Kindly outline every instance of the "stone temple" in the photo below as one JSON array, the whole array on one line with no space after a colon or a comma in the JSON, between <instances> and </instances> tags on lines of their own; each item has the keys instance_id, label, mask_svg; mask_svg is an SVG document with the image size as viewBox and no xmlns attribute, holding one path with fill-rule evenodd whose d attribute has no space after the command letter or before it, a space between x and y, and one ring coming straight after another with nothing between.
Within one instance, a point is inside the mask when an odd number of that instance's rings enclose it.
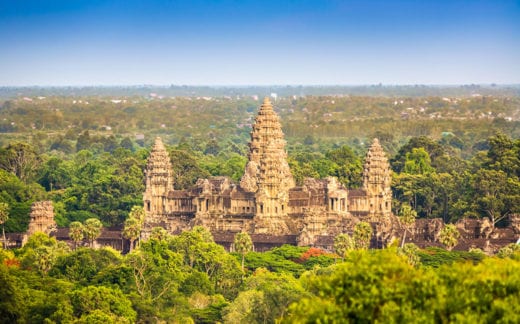
<instances>
[{"instance_id":1,"label":"stone temple","mask_svg":"<svg viewBox=\"0 0 520 324\"><path fill-rule=\"evenodd\" d=\"M247 164L240 182L236 183L226 177L215 177L198 180L194 187L181 190L174 190L173 172L169 156L160 138L156 139L146 166L145 179L144 207L146 216L141 238L146 239L154 227L162 227L171 233L178 233L198 225L204 226L212 232L215 241L229 248L236 232L244 231L250 233L257 251L285 243L302 245L325 246L330 245L333 238L340 233L351 233L356 223L360 221L369 221L378 233L375 244L383 246L389 238L382 229L391 227L393 216L391 210L391 173L389 163L377 139L374 140L367 153L363 173L363 185L361 189L347 189L334 177L323 179L305 179L303 186L296 186L287 161L284 136L279 119L267 97L260 108L252 128Z\"/></svg>"},{"instance_id":2,"label":"stone temple","mask_svg":"<svg viewBox=\"0 0 520 324\"><path fill-rule=\"evenodd\" d=\"M422 248L430 246L442 246L438 237L445 224L442 219L417 219L414 225L407 229L391 211L391 172L387 158L377 139L373 141L366 155L364 166L362 187L358 189L346 189L336 178L316 179L306 178L302 186L296 186L288 165L284 137L279 120L269 100L265 99L261 106L252 129L249 147L248 162L239 184L226 177L215 177L208 179L199 179L193 187L174 191L174 178L170 158L160 138L157 138L151 151L145 171L146 188L143 197L146 216L140 238L148 239L154 227L162 227L174 235L198 225L208 228L216 242L232 251L235 233L242 231L248 232L253 240L255 250L261 251L285 244L317 247L332 251L334 237L341 233L352 233L357 222L364 221L372 226L371 248L384 248L393 240L404 238L404 231L408 232L405 243L413 243ZM462 218L455 224L460 236L455 249L460 250L479 248L490 254L495 253L503 246L516 242L520 236L520 214L511 214L509 218L509 226L502 228L494 227L487 218L479 219ZM31 209L29 229L26 233L6 233L8 247L20 247L31 234L42 231L72 245L68 228L55 228L52 201L34 202ZM96 246L110 246L124 252L129 252L130 241L123 239L121 228L105 228L96 242Z\"/></svg>"}]
</instances>

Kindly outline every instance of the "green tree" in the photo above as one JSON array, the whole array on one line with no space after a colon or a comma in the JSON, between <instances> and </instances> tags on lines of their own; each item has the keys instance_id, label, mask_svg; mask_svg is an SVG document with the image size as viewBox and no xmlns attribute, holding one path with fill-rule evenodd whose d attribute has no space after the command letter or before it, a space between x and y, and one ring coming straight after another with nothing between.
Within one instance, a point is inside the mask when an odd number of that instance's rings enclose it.
<instances>
[{"instance_id":1,"label":"green tree","mask_svg":"<svg viewBox=\"0 0 520 324\"><path fill-rule=\"evenodd\" d=\"M124 257L124 264L129 267L132 278L133 290L139 299L134 299L136 307L140 308L142 312L149 314L154 308L159 310L165 307L170 307L169 301L176 297L179 287L185 280L191 270L183 264L183 256L170 247L170 240L158 240L153 238L145 242L142 242L140 248L134 250Z\"/></svg>"},{"instance_id":2,"label":"green tree","mask_svg":"<svg viewBox=\"0 0 520 324\"><path fill-rule=\"evenodd\" d=\"M133 143L131 139L128 137L124 137L121 141L120 146L125 149L132 151L134 151Z\"/></svg>"},{"instance_id":3,"label":"green tree","mask_svg":"<svg viewBox=\"0 0 520 324\"><path fill-rule=\"evenodd\" d=\"M84 228L84 232L85 236L89 242L91 247L95 246L94 245L94 241L100 236L102 228L102 224L98 219L94 218L90 218L85 221Z\"/></svg>"},{"instance_id":4,"label":"green tree","mask_svg":"<svg viewBox=\"0 0 520 324\"><path fill-rule=\"evenodd\" d=\"M141 230L142 224L137 218L131 217L126 220L124 226L123 233L122 233L124 238L128 239L130 242L130 251L132 251L133 250L134 242L139 238Z\"/></svg>"},{"instance_id":5,"label":"green tree","mask_svg":"<svg viewBox=\"0 0 520 324\"><path fill-rule=\"evenodd\" d=\"M416 149L422 149L426 151L431 160L432 166L436 166L436 162L437 158L446 155L443 147L429 138L425 136L421 136L419 137L414 137L409 140L407 144L403 145L399 150L395 157L390 160L391 165L393 170L398 173L403 171L406 163L406 159L407 154L412 152L414 148ZM426 157L421 150L419 150L419 156ZM412 153L412 157L416 156Z\"/></svg>"},{"instance_id":6,"label":"green tree","mask_svg":"<svg viewBox=\"0 0 520 324\"><path fill-rule=\"evenodd\" d=\"M486 163L486 167L495 170L499 170L505 172L508 177L520 177L520 138L514 141L509 138L503 133L498 133L488 139L489 147L487 154L488 161Z\"/></svg>"},{"instance_id":7,"label":"green tree","mask_svg":"<svg viewBox=\"0 0 520 324\"><path fill-rule=\"evenodd\" d=\"M72 240L74 243L74 251L77 247L77 244L83 240L85 230L83 224L77 221L75 221L70 223L69 228L69 236Z\"/></svg>"},{"instance_id":8,"label":"green tree","mask_svg":"<svg viewBox=\"0 0 520 324\"><path fill-rule=\"evenodd\" d=\"M2 224L3 245L3 248L6 249L7 247L7 242L5 234L5 223L9 218L9 206L7 203L1 202L0 203L0 224Z\"/></svg>"},{"instance_id":9,"label":"green tree","mask_svg":"<svg viewBox=\"0 0 520 324\"><path fill-rule=\"evenodd\" d=\"M337 149L331 150L326 153L326 156L328 159L336 164L336 166L331 176L335 176L345 185L350 188L355 187L359 187L362 183L362 172L363 166L360 157L356 155L352 149L349 146L345 145Z\"/></svg>"},{"instance_id":10,"label":"green tree","mask_svg":"<svg viewBox=\"0 0 520 324\"><path fill-rule=\"evenodd\" d=\"M353 237L354 240L357 248L362 249L369 249L372 236L373 231L370 224L366 222L360 222L355 225Z\"/></svg>"},{"instance_id":11,"label":"green tree","mask_svg":"<svg viewBox=\"0 0 520 324\"><path fill-rule=\"evenodd\" d=\"M183 262L188 267L207 274L215 288L215 292L223 294L226 298L234 297L237 291L242 273L237 259L225 251L223 247L215 243L210 232L202 226L196 226L190 231L185 231L177 236L173 236L169 244L170 249L174 252L178 253L182 256Z\"/></svg>"},{"instance_id":12,"label":"green tree","mask_svg":"<svg viewBox=\"0 0 520 324\"><path fill-rule=\"evenodd\" d=\"M247 290L240 293L237 297L225 310L225 315L224 317L225 323L233 324L250 323L268 323L262 319L268 317L269 311L265 302L264 292L256 290Z\"/></svg>"},{"instance_id":13,"label":"green tree","mask_svg":"<svg viewBox=\"0 0 520 324\"><path fill-rule=\"evenodd\" d=\"M515 243L511 243L503 247L498 251L497 256L501 258L516 258L516 260L520 260L520 244Z\"/></svg>"},{"instance_id":14,"label":"green tree","mask_svg":"<svg viewBox=\"0 0 520 324\"><path fill-rule=\"evenodd\" d=\"M430 157L428 153L424 148L420 147L421 148L413 148L411 152L407 152L403 172L411 174L425 174L430 173L434 171L433 167L431 165L431 161Z\"/></svg>"},{"instance_id":15,"label":"green tree","mask_svg":"<svg viewBox=\"0 0 520 324\"><path fill-rule=\"evenodd\" d=\"M21 319L26 311L27 304L25 303L23 292L17 284L17 278L11 274L8 268L2 263L0 263L0 287L2 287L0 290L0 320L4 323L16 323Z\"/></svg>"},{"instance_id":16,"label":"green tree","mask_svg":"<svg viewBox=\"0 0 520 324\"><path fill-rule=\"evenodd\" d=\"M411 228L415 222L417 214L417 212L408 204L403 204L400 209L399 214L399 218L400 222L404 228L402 241L401 244L401 248L403 248L406 240L406 234Z\"/></svg>"},{"instance_id":17,"label":"green tree","mask_svg":"<svg viewBox=\"0 0 520 324\"><path fill-rule=\"evenodd\" d=\"M184 189L188 188L194 184L198 179L203 178L207 178L209 175L209 173L201 168L199 165L197 156L192 152L184 150L173 150L169 152L172 165L174 179L174 183L175 189Z\"/></svg>"},{"instance_id":18,"label":"green tree","mask_svg":"<svg viewBox=\"0 0 520 324\"><path fill-rule=\"evenodd\" d=\"M403 245L398 250L398 254L403 255L407 260L410 265L415 266L419 265L420 263L419 249L415 244L411 243L407 243Z\"/></svg>"},{"instance_id":19,"label":"green tree","mask_svg":"<svg viewBox=\"0 0 520 324\"><path fill-rule=\"evenodd\" d=\"M312 273L305 277L305 285L311 294L302 298L289 306L286 317L282 319L282 323L341 323L345 322L360 323L419 323L439 321L439 317L443 311L441 298L442 292L439 281L432 269L421 269L410 266L407 261L390 249L373 251L355 251L349 254L345 261L330 268Z\"/></svg>"},{"instance_id":20,"label":"green tree","mask_svg":"<svg viewBox=\"0 0 520 324\"><path fill-rule=\"evenodd\" d=\"M450 251L457 245L460 234L455 225L451 224L448 224L444 226L444 227L441 231L439 237L439 242L440 242L444 245L445 245L447 250Z\"/></svg>"},{"instance_id":21,"label":"green tree","mask_svg":"<svg viewBox=\"0 0 520 324\"><path fill-rule=\"evenodd\" d=\"M232 323L242 322L263 323L273 323L285 314L287 307L294 302L307 295L299 281L289 274L283 273L274 273L262 268L260 268L255 271L254 275L246 279L244 283L244 291L240 292L235 302L231 303L227 309L226 319L232 320ZM250 302L245 301L246 296L252 299ZM250 293L254 291L259 293Z\"/></svg>"},{"instance_id":22,"label":"green tree","mask_svg":"<svg viewBox=\"0 0 520 324\"><path fill-rule=\"evenodd\" d=\"M253 243L248 233L244 232L240 232L235 235L233 244L236 252L241 254L242 258L241 266L242 270L243 273L244 271L244 264L245 254L253 250Z\"/></svg>"},{"instance_id":23,"label":"green tree","mask_svg":"<svg viewBox=\"0 0 520 324\"><path fill-rule=\"evenodd\" d=\"M159 241L166 240L169 236L168 232L163 228L161 227L153 227L152 230L150 237L150 239L153 239Z\"/></svg>"},{"instance_id":24,"label":"green tree","mask_svg":"<svg viewBox=\"0 0 520 324\"><path fill-rule=\"evenodd\" d=\"M128 216L130 218L134 218L140 222L140 223L144 223L145 217L145 212L143 206L139 205L135 205L137 206L133 206Z\"/></svg>"},{"instance_id":25,"label":"green tree","mask_svg":"<svg viewBox=\"0 0 520 324\"><path fill-rule=\"evenodd\" d=\"M106 321L106 315L109 315L109 317L113 323L134 323L137 315L131 303L125 295L119 290L106 287L101 287L89 286L70 292L70 299L76 316L80 318L80 322L91 323L93 314L98 314L93 318L101 318ZM89 321L84 317L90 317Z\"/></svg>"},{"instance_id":26,"label":"green tree","mask_svg":"<svg viewBox=\"0 0 520 324\"><path fill-rule=\"evenodd\" d=\"M38 182L43 186L49 191L60 189L64 189L71 185L71 176L70 163L67 163L62 159L55 156L52 156L45 161L39 171Z\"/></svg>"},{"instance_id":27,"label":"green tree","mask_svg":"<svg viewBox=\"0 0 520 324\"><path fill-rule=\"evenodd\" d=\"M69 247L65 242L57 241L54 237L50 237L46 234L42 232L37 232L29 237L26 244L18 251L21 264L24 269L35 269L42 274L46 274L53 266L59 258L69 252Z\"/></svg>"},{"instance_id":28,"label":"green tree","mask_svg":"<svg viewBox=\"0 0 520 324\"><path fill-rule=\"evenodd\" d=\"M349 235L345 233L342 233L337 235L334 239L334 249L337 254L344 260L348 252L354 249L355 249L355 242L353 238Z\"/></svg>"},{"instance_id":29,"label":"green tree","mask_svg":"<svg viewBox=\"0 0 520 324\"><path fill-rule=\"evenodd\" d=\"M107 272L112 272L112 276L115 277L116 269L122 262L120 253L112 248L107 247L103 247L99 249L79 248L70 253L59 256L48 274L55 278L64 279L75 284L77 283L85 286L90 284L97 283L94 279L98 276L107 275ZM117 280L112 280L111 283L115 283L120 282ZM128 288L121 284L121 289Z\"/></svg>"},{"instance_id":30,"label":"green tree","mask_svg":"<svg viewBox=\"0 0 520 324\"><path fill-rule=\"evenodd\" d=\"M22 182L27 183L34 177L41 161L41 160L34 148L30 144L18 142L20 143L9 144L6 148L0 148L0 168L1 168L16 175Z\"/></svg>"},{"instance_id":31,"label":"green tree","mask_svg":"<svg viewBox=\"0 0 520 324\"><path fill-rule=\"evenodd\" d=\"M240 155L236 153L230 153L225 158L224 163L219 166L219 170L218 175L224 175L229 177L236 181L240 180L240 179L243 174L247 161L246 157Z\"/></svg>"},{"instance_id":32,"label":"green tree","mask_svg":"<svg viewBox=\"0 0 520 324\"><path fill-rule=\"evenodd\" d=\"M490 218L491 222L494 226L501 220L505 218L512 213L520 212L520 181L518 178L508 177L506 173L502 171L479 169L472 178L471 183L475 191L476 198L473 203L477 210Z\"/></svg>"},{"instance_id":33,"label":"green tree","mask_svg":"<svg viewBox=\"0 0 520 324\"><path fill-rule=\"evenodd\" d=\"M79 152L83 150L87 150L90 146L92 144L90 134L88 130L85 130L83 133L78 136L76 146L76 151Z\"/></svg>"},{"instance_id":34,"label":"green tree","mask_svg":"<svg viewBox=\"0 0 520 324\"><path fill-rule=\"evenodd\" d=\"M487 258L477 265L470 262L456 263L452 265L444 265L437 272L438 276L445 291L445 302L443 318L455 323L518 323L520 319L520 289L519 285L520 279L520 262L516 260L496 258Z\"/></svg>"}]
</instances>

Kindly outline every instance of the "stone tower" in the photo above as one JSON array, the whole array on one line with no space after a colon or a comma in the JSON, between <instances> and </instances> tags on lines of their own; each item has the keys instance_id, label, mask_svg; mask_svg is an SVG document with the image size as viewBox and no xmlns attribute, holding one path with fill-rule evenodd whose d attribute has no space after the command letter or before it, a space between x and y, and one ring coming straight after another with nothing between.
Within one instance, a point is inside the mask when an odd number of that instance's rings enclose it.
<instances>
[{"instance_id":1,"label":"stone tower","mask_svg":"<svg viewBox=\"0 0 520 324\"><path fill-rule=\"evenodd\" d=\"M285 150L285 142L279 119L268 97L267 96L261 106L255 121L251 134L251 140L249 144L248 163L244 174L240 182L241 187L248 192L257 192L259 183L267 184L266 175L272 166L276 166L276 179L272 179L280 189L286 189L294 187L295 183L290 171Z\"/></svg>"},{"instance_id":2,"label":"stone tower","mask_svg":"<svg viewBox=\"0 0 520 324\"><path fill-rule=\"evenodd\" d=\"M168 193L173 189L173 172L169 156L160 137L157 137L156 139L146 166L145 173L145 179L146 189L143 196L144 203L147 216L151 215L158 216L164 214L166 211L166 202Z\"/></svg>"},{"instance_id":3,"label":"stone tower","mask_svg":"<svg viewBox=\"0 0 520 324\"><path fill-rule=\"evenodd\" d=\"M391 213L391 201L392 197L391 190L391 170L386 156L377 138L374 140L367 153L364 166L363 177L363 189L366 191L370 216L377 218L384 216L389 216Z\"/></svg>"},{"instance_id":4,"label":"stone tower","mask_svg":"<svg viewBox=\"0 0 520 324\"><path fill-rule=\"evenodd\" d=\"M48 235L52 232L56 230L57 226L54 219L54 214L53 205L51 201L37 201L32 204L31 208L30 217L30 221L29 226L27 232L27 237L37 232L42 232Z\"/></svg>"},{"instance_id":5,"label":"stone tower","mask_svg":"<svg viewBox=\"0 0 520 324\"><path fill-rule=\"evenodd\" d=\"M274 111L270 100L266 96L255 120L251 134L251 140L249 144L248 164L240 183L241 188L248 192L254 192L256 201L255 226L255 232L260 233L282 234L288 232L284 219L287 215L289 191L295 184L287 160L284 136L278 116Z\"/></svg>"}]
</instances>

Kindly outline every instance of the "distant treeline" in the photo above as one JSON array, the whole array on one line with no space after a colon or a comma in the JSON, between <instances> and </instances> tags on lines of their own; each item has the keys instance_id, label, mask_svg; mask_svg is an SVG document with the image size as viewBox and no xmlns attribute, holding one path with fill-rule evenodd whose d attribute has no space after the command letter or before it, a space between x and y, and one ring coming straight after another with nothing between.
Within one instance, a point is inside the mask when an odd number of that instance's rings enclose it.
<instances>
[{"instance_id":1,"label":"distant treeline","mask_svg":"<svg viewBox=\"0 0 520 324\"><path fill-rule=\"evenodd\" d=\"M45 87L34 86L20 87L0 87L0 99L10 99L22 96L147 96L154 94L167 97L174 96L192 97L205 96L223 97L228 96L232 97L241 96L263 96L275 93L280 97L298 96L351 95L386 96L470 96L477 93L483 95L497 95L520 96L520 85L501 85L491 84L481 85L477 84L461 85L389 85L377 84L375 85L298 85L240 86L202 86L168 85L102 86L67 86Z\"/></svg>"}]
</instances>

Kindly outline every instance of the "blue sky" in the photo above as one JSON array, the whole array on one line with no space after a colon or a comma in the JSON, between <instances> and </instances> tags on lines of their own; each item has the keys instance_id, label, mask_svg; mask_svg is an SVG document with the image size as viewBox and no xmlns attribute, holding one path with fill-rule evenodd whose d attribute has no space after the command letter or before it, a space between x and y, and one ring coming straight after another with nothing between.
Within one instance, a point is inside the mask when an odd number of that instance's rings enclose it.
<instances>
[{"instance_id":1,"label":"blue sky","mask_svg":"<svg viewBox=\"0 0 520 324\"><path fill-rule=\"evenodd\" d=\"M520 1L467 1L463 0L437 1L269 1L218 1L128 0L124 1L78 0L0 0L0 86L25 85L130 85L138 84L176 85L292 85L417 84L520 83Z\"/></svg>"}]
</instances>

